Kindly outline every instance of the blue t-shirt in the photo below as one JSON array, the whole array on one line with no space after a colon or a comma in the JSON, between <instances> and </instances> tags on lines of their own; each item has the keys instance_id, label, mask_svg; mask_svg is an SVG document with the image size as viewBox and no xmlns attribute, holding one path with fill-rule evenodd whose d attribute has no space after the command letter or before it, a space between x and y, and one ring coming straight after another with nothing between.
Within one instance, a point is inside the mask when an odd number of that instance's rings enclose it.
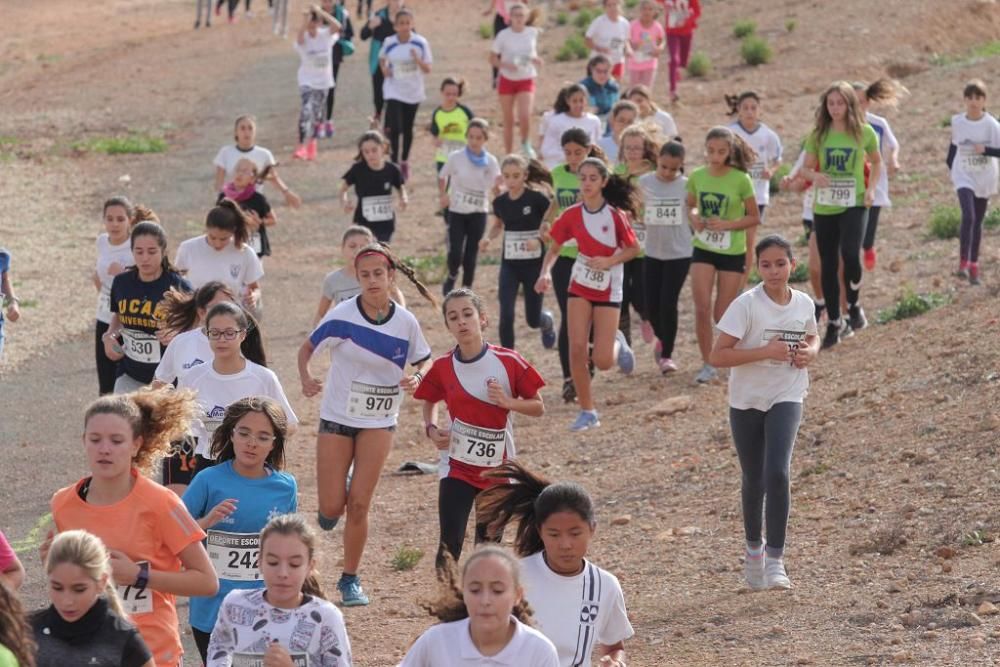
<instances>
[{"instance_id":1,"label":"blue t-shirt","mask_svg":"<svg viewBox=\"0 0 1000 667\"><path fill-rule=\"evenodd\" d=\"M588 76L579 82L586 88L589 95L589 101L591 105L596 108L596 114L602 118L608 114L613 106L619 100L620 87L614 80L610 80L603 85L598 83L592 78Z\"/></svg>"},{"instance_id":2,"label":"blue t-shirt","mask_svg":"<svg viewBox=\"0 0 1000 667\"><path fill-rule=\"evenodd\" d=\"M215 625L219 609L225 596L233 590L260 588L265 585L256 568L260 549L250 544L272 517L297 511L297 482L290 473L268 469L270 475L257 479L246 478L235 472L232 459L198 472L181 499L195 520L204 517L219 503L230 498L238 499L236 511L208 530L207 544L211 561L219 575L219 591L213 597L191 597L190 602L190 621L192 626L204 632L211 632ZM231 579L224 576L227 571L241 572L248 579Z\"/></svg>"},{"instance_id":3,"label":"blue t-shirt","mask_svg":"<svg viewBox=\"0 0 1000 667\"><path fill-rule=\"evenodd\" d=\"M4 248L0 248L0 276L10 270L11 256L8 250Z\"/></svg>"}]
</instances>

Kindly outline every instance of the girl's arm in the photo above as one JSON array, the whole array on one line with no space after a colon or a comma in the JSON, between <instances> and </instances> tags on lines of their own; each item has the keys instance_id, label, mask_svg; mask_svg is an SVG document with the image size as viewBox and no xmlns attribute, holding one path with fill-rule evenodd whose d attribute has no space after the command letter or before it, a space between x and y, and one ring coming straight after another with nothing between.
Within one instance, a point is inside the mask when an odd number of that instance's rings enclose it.
<instances>
[{"instance_id":1,"label":"girl's arm","mask_svg":"<svg viewBox=\"0 0 1000 667\"><path fill-rule=\"evenodd\" d=\"M312 328L315 329L324 315L328 312L330 307L332 304L332 300L324 295L323 294L320 298L316 313L312 323Z\"/></svg>"},{"instance_id":2,"label":"girl's arm","mask_svg":"<svg viewBox=\"0 0 1000 667\"><path fill-rule=\"evenodd\" d=\"M150 569L148 587L159 592L174 595L208 597L214 596L218 590L218 579L203 544L199 541L188 545L178 555L183 566L180 572L163 571ZM115 550L110 550L110 558L113 575L116 585L133 585L138 577L140 569L138 565L122 552Z\"/></svg>"},{"instance_id":3,"label":"girl's arm","mask_svg":"<svg viewBox=\"0 0 1000 667\"><path fill-rule=\"evenodd\" d=\"M433 358L429 357L418 364L412 374L408 376L404 375L399 384L405 392L411 394L416 390L423 378L430 369L433 363Z\"/></svg>"},{"instance_id":4,"label":"girl's arm","mask_svg":"<svg viewBox=\"0 0 1000 667\"><path fill-rule=\"evenodd\" d=\"M245 305L252 308L256 305L260 297L260 287L259 282L256 281L245 285L246 294L244 300Z\"/></svg>"},{"instance_id":5,"label":"girl's arm","mask_svg":"<svg viewBox=\"0 0 1000 667\"><path fill-rule=\"evenodd\" d=\"M690 226L696 233L704 230L706 226L700 215L700 212L696 198L693 193L688 193L687 196L688 218Z\"/></svg>"},{"instance_id":6,"label":"girl's arm","mask_svg":"<svg viewBox=\"0 0 1000 667\"><path fill-rule=\"evenodd\" d=\"M870 172L867 186L865 192L864 203L866 207L871 207L874 203L875 193L882 168L883 168L880 150L876 149L868 153L868 157L870 164Z\"/></svg>"},{"instance_id":7,"label":"girl's arm","mask_svg":"<svg viewBox=\"0 0 1000 667\"><path fill-rule=\"evenodd\" d=\"M335 17L323 10L321 6L314 4L310 7L315 13L327 23L328 23L331 34L340 32L343 26Z\"/></svg>"},{"instance_id":8,"label":"girl's arm","mask_svg":"<svg viewBox=\"0 0 1000 667\"><path fill-rule=\"evenodd\" d=\"M817 154L807 153L805 159L803 167L800 173L802 177L811 182L817 187L825 187L829 185L829 177L821 171L819 171L819 163Z\"/></svg>"},{"instance_id":9,"label":"girl's arm","mask_svg":"<svg viewBox=\"0 0 1000 667\"><path fill-rule=\"evenodd\" d=\"M738 220L728 221L713 218L706 222L704 226L713 231L734 231L746 229L756 226L760 224L760 216L755 197L752 195L744 200L746 215Z\"/></svg>"},{"instance_id":10,"label":"girl's arm","mask_svg":"<svg viewBox=\"0 0 1000 667\"><path fill-rule=\"evenodd\" d=\"M593 257L589 259L588 266L594 269L601 270L606 270L618 264L625 263L638 256L640 252L640 247L637 240L633 245L629 245L618 248L613 255L606 257Z\"/></svg>"},{"instance_id":11,"label":"girl's arm","mask_svg":"<svg viewBox=\"0 0 1000 667\"><path fill-rule=\"evenodd\" d=\"M310 339L307 338L301 346L297 357L298 367L303 394L307 397L311 397L319 394L322 390L322 382L316 379L311 375L308 364L315 349Z\"/></svg>"},{"instance_id":12,"label":"girl's arm","mask_svg":"<svg viewBox=\"0 0 1000 667\"><path fill-rule=\"evenodd\" d=\"M561 247L561 245L552 241L547 251L541 268L539 277L535 284L535 291L542 294L548 291L552 281L551 270L558 258Z\"/></svg>"},{"instance_id":13,"label":"girl's arm","mask_svg":"<svg viewBox=\"0 0 1000 667\"><path fill-rule=\"evenodd\" d=\"M709 356L709 363L718 368L729 368L771 359L779 361L791 363L793 359L793 351L788 344L777 338L773 338L764 346L746 349L735 349L735 345L741 340L726 333L720 333Z\"/></svg>"},{"instance_id":14,"label":"girl's arm","mask_svg":"<svg viewBox=\"0 0 1000 667\"><path fill-rule=\"evenodd\" d=\"M488 16L496 12L496 0L491 0L487 9L483 11L483 16Z\"/></svg>"},{"instance_id":15,"label":"girl's arm","mask_svg":"<svg viewBox=\"0 0 1000 667\"><path fill-rule=\"evenodd\" d=\"M388 63L388 59L384 56L380 56L378 62L384 78L391 78L391 70Z\"/></svg>"},{"instance_id":16,"label":"girl's arm","mask_svg":"<svg viewBox=\"0 0 1000 667\"><path fill-rule=\"evenodd\" d=\"M215 192L217 193L222 191L225 183L225 168L217 166L215 171L214 186Z\"/></svg>"},{"instance_id":17,"label":"girl's arm","mask_svg":"<svg viewBox=\"0 0 1000 667\"><path fill-rule=\"evenodd\" d=\"M339 195L341 204L345 213L351 213L354 209L355 205L351 201L348 194L352 186L347 183L346 181L342 180L341 183Z\"/></svg>"},{"instance_id":18,"label":"girl's arm","mask_svg":"<svg viewBox=\"0 0 1000 667\"><path fill-rule=\"evenodd\" d=\"M23 584L25 577L25 568L15 554L13 560L3 572L0 572L0 581L12 591L17 591Z\"/></svg>"},{"instance_id":19,"label":"girl's arm","mask_svg":"<svg viewBox=\"0 0 1000 667\"><path fill-rule=\"evenodd\" d=\"M434 444L438 450L447 450L450 445L450 430L438 428L437 424L438 410L438 402L424 401L422 411L425 427L425 434Z\"/></svg>"},{"instance_id":20,"label":"girl's arm","mask_svg":"<svg viewBox=\"0 0 1000 667\"><path fill-rule=\"evenodd\" d=\"M493 217L492 224L486 235L484 236L479 245L481 251L486 251L490 241L498 237L501 233L504 227L503 221L498 217L494 215Z\"/></svg>"},{"instance_id":21,"label":"girl's arm","mask_svg":"<svg viewBox=\"0 0 1000 667\"><path fill-rule=\"evenodd\" d=\"M499 407L528 416L535 417L539 417L543 415L545 411L543 401L539 393L530 398L515 398L506 394L498 383L494 381L488 385L488 396L491 401Z\"/></svg>"},{"instance_id":22,"label":"girl's arm","mask_svg":"<svg viewBox=\"0 0 1000 667\"><path fill-rule=\"evenodd\" d=\"M112 313L111 320L109 327L102 338L104 345L104 351L109 360L114 361L120 360L124 355L119 344L117 339L120 333L122 327L117 313Z\"/></svg>"},{"instance_id":23,"label":"girl's arm","mask_svg":"<svg viewBox=\"0 0 1000 667\"><path fill-rule=\"evenodd\" d=\"M820 350L820 337L816 334L811 334L806 336L804 342L799 345L798 349L793 350L793 355L792 364L797 368L804 368L815 359Z\"/></svg>"},{"instance_id":24,"label":"girl's arm","mask_svg":"<svg viewBox=\"0 0 1000 667\"><path fill-rule=\"evenodd\" d=\"M599 662L599 667L610 666L625 666L625 655L624 642L621 641L613 645L604 645L602 644L598 646L598 653L602 656Z\"/></svg>"},{"instance_id":25,"label":"girl's arm","mask_svg":"<svg viewBox=\"0 0 1000 667\"><path fill-rule=\"evenodd\" d=\"M447 190L448 181L447 176L438 178L439 203L442 209L446 209L450 204L450 199ZM442 170L446 172L446 169ZM447 167L447 162L445 166Z\"/></svg>"},{"instance_id":26,"label":"girl's arm","mask_svg":"<svg viewBox=\"0 0 1000 667\"><path fill-rule=\"evenodd\" d=\"M271 227L275 226L277 221L273 208L265 217L262 221L262 225L266 227Z\"/></svg>"},{"instance_id":27,"label":"girl's arm","mask_svg":"<svg viewBox=\"0 0 1000 667\"><path fill-rule=\"evenodd\" d=\"M305 45L305 36L308 30L309 25L310 21L310 13L308 10L304 12L303 18L303 22L297 34L297 45Z\"/></svg>"},{"instance_id":28,"label":"girl's arm","mask_svg":"<svg viewBox=\"0 0 1000 667\"><path fill-rule=\"evenodd\" d=\"M100 292L102 284L99 276L96 270L92 274L92 281L97 291Z\"/></svg>"},{"instance_id":29,"label":"girl's arm","mask_svg":"<svg viewBox=\"0 0 1000 667\"><path fill-rule=\"evenodd\" d=\"M409 201L409 196L405 184L404 184L399 187L400 210L405 211Z\"/></svg>"}]
</instances>

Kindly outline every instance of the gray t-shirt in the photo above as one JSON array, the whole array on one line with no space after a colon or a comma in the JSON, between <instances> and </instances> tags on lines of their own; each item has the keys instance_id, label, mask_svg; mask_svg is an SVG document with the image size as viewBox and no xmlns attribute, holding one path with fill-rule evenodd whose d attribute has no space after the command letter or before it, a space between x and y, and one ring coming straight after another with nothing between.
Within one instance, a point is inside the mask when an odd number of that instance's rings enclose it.
<instances>
[{"instance_id":1,"label":"gray t-shirt","mask_svg":"<svg viewBox=\"0 0 1000 667\"><path fill-rule=\"evenodd\" d=\"M683 175L668 183L659 179L654 171L637 179L644 198L644 213L643 220L646 231L645 255L660 260L670 260L692 257L692 234L687 216L686 205L686 188L687 178Z\"/></svg>"},{"instance_id":2,"label":"gray t-shirt","mask_svg":"<svg viewBox=\"0 0 1000 667\"><path fill-rule=\"evenodd\" d=\"M330 273L325 277L322 288L323 296L332 301L331 307L357 295L361 292L361 288L356 278L348 275L344 269L341 269Z\"/></svg>"}]
</instances>

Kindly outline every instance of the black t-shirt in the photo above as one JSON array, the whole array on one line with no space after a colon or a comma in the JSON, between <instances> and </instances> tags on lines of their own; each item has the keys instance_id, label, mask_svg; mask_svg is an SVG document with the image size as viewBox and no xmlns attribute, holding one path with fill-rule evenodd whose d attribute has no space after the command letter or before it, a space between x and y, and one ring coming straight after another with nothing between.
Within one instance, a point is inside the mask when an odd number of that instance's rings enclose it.
<instances>
[{"instance_id":1,"label":"black t-shirt","mask_svg":"<svg viewBox=\"0 0 1000 667\"><path fill-rule=\"evenodd\" d=\"M400 190L404 182L400 168L392 162L386 161L382 169L378 171L372 170L363 159L354 163L343 176L344 181L355 188L358 201L354 214L354 221L357 225L372 222L395 220L394 212L391 205L393 189ZM365 215L367 209L369 216Z\"/></svg>"},{"instance_id":2,"label":"black t-shirt","mask_svg":"<svg viewBox=\"0 0 1000 667\"><path fill-rule=\"evenodd\" d=\"M37 667L64 667L70 665L105 667L141 667L152 659L152 654L137 629L110 609L105 599L101 596L91 609L78 620L71 623L62 619L53 606L33 613L30 619L38 649L36 661Z\"/></svg>"},{"instance_id":3,"label":"black t-shirt","mask_svg":"<svg viewBox=\"0 0 1000 667\"><path fill-rule=\"evenodd\" d=\"M503 222L505 232L534 232L539 229L550 206L551 201L544 193L526 188L518 199L511 199L509 193L503 193L492 201L493 214ZM504 246L506 259L506 243Z\"/></svg>"},{"instance_id":4,"label":"black t-shirt","mask_svg":"<svg viewBox=\"0 0 1000 667\"><path fill-rule=\"evenodd\" d=\"M237 202L242 210L255 212L261 220L263 222L272 209L266 197L258 191L250 197L244 200ZM257 252L258 257L269 256L272 254L266 227L262 224L259 228L257 233L260 239L259 248L255 247L255 243L252 234L247 243ZM224 193L220 193L216 203L220 203L225 197Z\"/></svg>"},{"instance_id":5,"label":"black t-shirt","mask_svg":"<svg viewBox=\"0 0 1000 667\"><path fill-rule=\"evenodd\" d=\"M165 348L155 338L161 316L159 307L165 293L172 287L184 292L193 291L189 282L177 273L163 272L159 278L150 282L141 281L137 270L127 270L113 278L110 295L111 313L117 313L123 329L122 347L126 355L118 362L118 375L126 374L138 381L148 384L153 380L155 370Z\"/></svg>"}]
</instances>

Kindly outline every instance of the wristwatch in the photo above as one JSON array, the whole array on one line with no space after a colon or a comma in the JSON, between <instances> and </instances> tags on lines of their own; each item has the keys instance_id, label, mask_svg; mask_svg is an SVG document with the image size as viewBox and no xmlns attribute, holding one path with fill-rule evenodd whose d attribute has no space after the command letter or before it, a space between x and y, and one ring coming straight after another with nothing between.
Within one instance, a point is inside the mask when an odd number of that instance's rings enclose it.
<instances>
[{"instance_id":1,"label":"wristwatch","mask_svg":"<svg viewBox=\"0 0 1000 667\"><path fill-rule=\"evenodd\" d=\"M134 587L139 588L147 588L149 581L149 563L145 561L138 562L139 570L137 575Z\"/></svg>"}]
</instances>

